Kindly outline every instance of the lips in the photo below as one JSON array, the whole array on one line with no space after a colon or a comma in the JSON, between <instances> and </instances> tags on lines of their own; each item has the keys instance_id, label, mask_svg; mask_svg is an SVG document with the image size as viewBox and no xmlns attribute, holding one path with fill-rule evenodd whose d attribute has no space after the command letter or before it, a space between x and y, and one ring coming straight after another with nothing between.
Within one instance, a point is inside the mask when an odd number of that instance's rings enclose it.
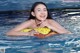
<instances>
[{"instance_id":1,"label":"lips","mask_svg":"<svg viewBox=\"0 0 80 53\"><path fill-rule=\"evenodd\" d=\"M44 16L45 18L45 15L41 16L43 15L39 16L43 18Z\"/></svg>"}]
</instances>

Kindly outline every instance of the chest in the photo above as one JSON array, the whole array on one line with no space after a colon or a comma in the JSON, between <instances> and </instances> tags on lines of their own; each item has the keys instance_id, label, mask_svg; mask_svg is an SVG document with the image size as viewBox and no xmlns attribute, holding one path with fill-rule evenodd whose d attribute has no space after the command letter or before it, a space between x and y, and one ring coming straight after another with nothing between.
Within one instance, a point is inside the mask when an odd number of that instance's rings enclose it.
<instances>
[{"instance_id":1,"label":"chest","mask_svg":"<svg viewBox=\"0 0 80 53\"><path fill-rule=\"evenodd\" d=\"M46 27L40 24L36 24L36 22L34 22L28 27L33 28L44 27Z\"/></svg>"}]
</instances>

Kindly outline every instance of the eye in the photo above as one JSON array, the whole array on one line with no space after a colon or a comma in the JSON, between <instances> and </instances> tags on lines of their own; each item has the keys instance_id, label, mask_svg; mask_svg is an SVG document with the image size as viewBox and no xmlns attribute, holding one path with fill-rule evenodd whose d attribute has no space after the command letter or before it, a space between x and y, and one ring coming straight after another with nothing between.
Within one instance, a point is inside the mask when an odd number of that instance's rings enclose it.
<instances>
[{"instance_id":1,"label":"eye","mask_svg":"<svg viewBox=\"0 0 80 53\"><path fill-rule=\"evenodd\" d=\"M47 9L44 9L44 11L47 11Z\"/></svg>"},{"instance_id":2,"label":"eye","mask_svg":"<svg viewBox=\"0 0 80 53\"><path fill-rule=\"evenodd\" d=\"M41 11L39 8L38 11Z\"/></svg>"}]
</instances>

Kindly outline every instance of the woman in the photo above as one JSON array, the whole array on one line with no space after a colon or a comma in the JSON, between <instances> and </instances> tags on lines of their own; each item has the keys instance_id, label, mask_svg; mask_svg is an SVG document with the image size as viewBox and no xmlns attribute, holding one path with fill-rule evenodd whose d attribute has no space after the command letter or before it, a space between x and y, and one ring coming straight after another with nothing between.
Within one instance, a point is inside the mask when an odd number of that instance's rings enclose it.
<instances>
[{"instance_id":1,"label":"woman","mask_svg":"<svg viewBox=\"0 0 80 53\"><path fill-rule=\"evenodd\" d=\"M32 30L28 32L22 32L20 31L26 28L32 28L32 29L40 27L47 27L53 31L54 31L59 34L70 34L71 32L62 27L60 24L53 20L50 16L46 5L44 4L46 3L41 2L38 2L34 3L31 9L30 16L28 20L29 21L26 21L17 26L8 32L7 31L7 35L16 36L33 36L42 37L39 35L33 35L39 33L39 32L34 31L36 30ZM49 36L50 36L50 34L47 34L48 35L43 35L42 38ZM55 33L52 33L51 36L53 34Z\"/></svg>"}]
</instances>

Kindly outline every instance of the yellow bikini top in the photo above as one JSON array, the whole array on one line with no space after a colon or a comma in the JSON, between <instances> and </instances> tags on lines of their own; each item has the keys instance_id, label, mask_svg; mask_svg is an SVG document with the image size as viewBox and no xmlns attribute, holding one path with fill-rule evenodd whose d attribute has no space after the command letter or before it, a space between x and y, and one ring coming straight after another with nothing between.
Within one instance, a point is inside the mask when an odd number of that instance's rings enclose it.
<instances>
[{"instance_id":1,"label":"yellow bikini top","mask_svg":"<svg viewBox=\"0 0 80 53\"><path fill-rule=\"evenodd\" d=\"M29 28L21 30L21 32L28 32L32 30L34 30L42 34L47 34L52 30L47 27L37 27L39 28L35 28L33 29Z\"/></svg>"}]
</instances>

